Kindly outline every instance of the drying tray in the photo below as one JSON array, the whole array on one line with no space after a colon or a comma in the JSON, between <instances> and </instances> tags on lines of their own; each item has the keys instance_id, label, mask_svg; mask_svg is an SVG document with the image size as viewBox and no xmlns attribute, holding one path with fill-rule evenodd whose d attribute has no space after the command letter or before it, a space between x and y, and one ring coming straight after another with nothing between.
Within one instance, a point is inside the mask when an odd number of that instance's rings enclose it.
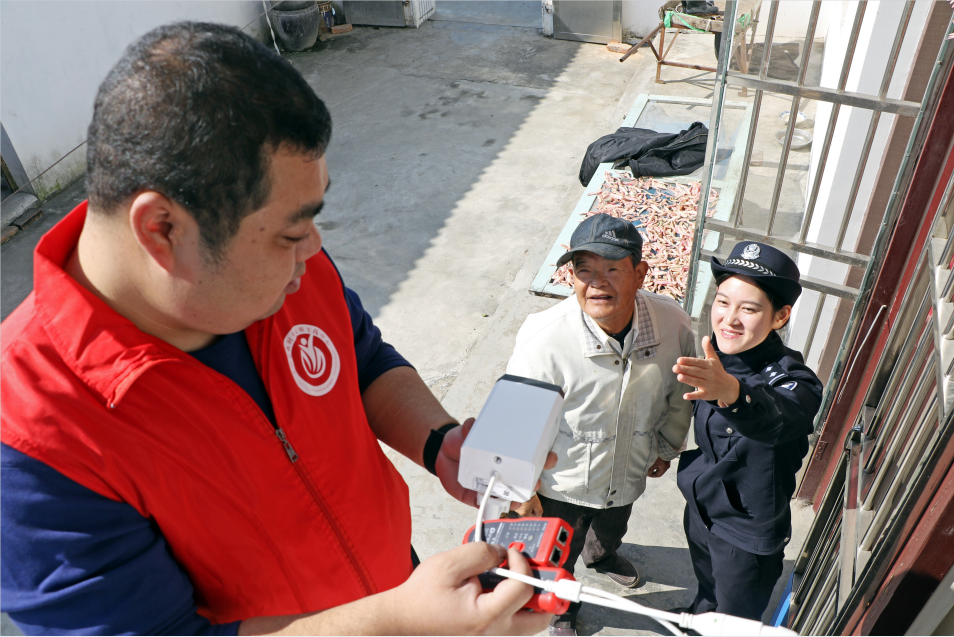
<instances>
[{"instance_id":1,"label":"drying tray","mask_svg":"<svg viewBox=\"0 0 954 637\"><path fill-rule=\"evenodd\" d=\"M732 210L743 168L744 150L749 134L752 104L727 101L723 129L718 149L724 157L715 167L711 186L719 195L713 218L728 221ZM712 101L706 99L640 94L621 126L646 128L660 132L679 133L696 120L708 124ZM585 217L586 213L596 209L597 194L603 186L607 171L633 179L629 169L613 170L613 161L600 164L540 267L529 288L531 294L563 299L573 293L571 288L551 283L557 261L566 251L564 244L569 245L572 234ZM659 181L686 184L701 182L704 166L689 175L675 177L655 178ZM708 271L701 271L696 279L696 290L702 290L694 296L701 303L709 283ZM703 248L716 251L719 246L719 233L706 231L703 240Z\"/></svg>"}]
</instances>

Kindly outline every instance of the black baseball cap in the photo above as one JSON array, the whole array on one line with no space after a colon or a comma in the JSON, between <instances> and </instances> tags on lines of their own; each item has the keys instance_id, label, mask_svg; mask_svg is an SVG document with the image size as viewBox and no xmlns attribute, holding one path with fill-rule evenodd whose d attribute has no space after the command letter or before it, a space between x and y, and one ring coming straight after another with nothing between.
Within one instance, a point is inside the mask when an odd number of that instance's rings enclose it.
<instances>
[{"instance_id":1,"label":"black baseball cap","mask_svg":"<svg viewBox=\"0 0 954 637\"><path fill-rule=\"evenodd\" d=\"M787 305L794 305L802 290L799 280L800 272L794 261L781 251L771 246L756 242L741 242L736 244L728 258L721 262L716 258L711 259L710 267L713 275L717 277L723 273L744 275L753 279L759 284L773 291Z\"/></svg>"},{"instance_id":2,"label":"black baseball cap","mask_svg":"<svg viewBox=\"0 0 954 637\"><path fill-rule=\"evenodd\" d=\"M593 253L610 260L619 260L634 254L641 261L642 237L632 223L605 213L600 213L584 219L572 234L569 250L557 260L557 268L571 260L575 253L584 251Z\"/></svg>"}]
</instances>

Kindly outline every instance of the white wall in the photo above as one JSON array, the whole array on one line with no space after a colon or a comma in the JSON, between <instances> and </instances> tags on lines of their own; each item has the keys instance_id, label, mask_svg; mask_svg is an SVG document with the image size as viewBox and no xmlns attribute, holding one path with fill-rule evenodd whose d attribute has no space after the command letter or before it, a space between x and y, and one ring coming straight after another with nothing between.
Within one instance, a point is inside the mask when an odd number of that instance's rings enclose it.
<instances>
[{"instance_id":1,"label":"white wall","mask_svg":"<svg viewBox=\"0 0 954 637\"><path fill-rule=\"evenodd\" d=\"M807 240L827 246L833 246L848 205L850 192L871 118L870 111L842 106L839 114ZM883 1L868 3L846 86L847 91L877 96L905 3ZM852 210L843 248L855 251L864 214L869 204L894 116L885 114L881 118ZM821 81L822 86L834 88L837 84L846 51L848 38L858 2L834 3L827 34ZM887 93L888 98L899 99L907 82L932 0L917 0ZM797 261L802 275L843 284L848 274L847 266L802 254ZM813 180L818 167L823 140L832 112L831 103L818 102L810 167ZM791 324L793 329L790 345L799 350L806 337L815 304L799 302L794 308ZM823 344L831 329L836 305L833 299L826 304L818 325L814 344ZM816 367L822 348L813 345L808 365Z\"/></svg>"},{"instance_id":2,"label":"white wall","mask_svg":"<svg viewBox=\"0 0 954 637\"><path fill-rule=\"evenodd\" d=\"M773 40L783 40L795 38L804 38L807 30L812 4L810 0L781 0L779 4ZM847 3L829 1L823 3L816 23L815 40L825 39L829 28L829 16L832 11L838 11L838 7ZM759 18L756 43L764 36L770 11L770 5L769 1L763 1Z\"/></svg>"},{"instance_id":3,"label":"white wall","mask_svg":"<svg viewBox=\"0 0 954 637\"><path fill-rule=\"evenodd\" d=\"M180 20L214 21L243 28L252 23L245 31L254 37L263 38L262 3L253 1L96 1L38 2L0 1L0 119L29 178L33 179L85 140L96 92L101 81L133 40L159 25ZM33 184L37 194L44 199L83 174L86 161L84 144Z\"/></svg>"},{"instance_id":4,"label":"white wall","mask_svg":"<svg viewBox=\"0 0 954 637\"><path fill-rule=\"evenodd\" d=\"M622 23L623 37L646 37L659 23L658 8L664 4L665 0L622 0Z\"/></svg>"}]
</instances>

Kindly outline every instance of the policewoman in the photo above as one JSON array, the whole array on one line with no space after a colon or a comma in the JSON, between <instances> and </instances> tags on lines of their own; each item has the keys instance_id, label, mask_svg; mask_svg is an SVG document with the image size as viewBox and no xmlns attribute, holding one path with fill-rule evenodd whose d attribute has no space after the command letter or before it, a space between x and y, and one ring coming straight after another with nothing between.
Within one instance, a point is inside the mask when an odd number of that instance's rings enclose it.
<instances>
[{"instance_id":1,"label":"policewoman","mask_svg":"<svg viewBox=\"0 0 954 637\"><path fill-rule=\"evenodd\" d=\"M674 368L679 380L696 389L683 397L694 402L694 433L698 448L681 453L677 476L677 484L687 501L683 522L699 589L689 613L716 611L760 621L783 567L783 552L792 535L789 503L796 486L795 477L808 450L808 441L824 386L799 353L785 346L776 331L786 324L801 290L798 267L787 255L770 246L753 242L738 243L724 262L712 258L711 269L718 288L711 310L712 337L702 338L705 358L679 358Z\"/></svg>"}]
</instances>

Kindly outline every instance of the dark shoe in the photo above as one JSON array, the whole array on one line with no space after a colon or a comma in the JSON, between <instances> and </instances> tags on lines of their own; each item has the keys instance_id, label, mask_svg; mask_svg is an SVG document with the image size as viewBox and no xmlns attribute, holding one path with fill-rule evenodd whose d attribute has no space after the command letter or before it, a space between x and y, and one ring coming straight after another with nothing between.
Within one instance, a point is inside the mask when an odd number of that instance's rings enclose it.
<instances>
[{"instance_id":1,"label":"dark shoe","mask_svg":"<svg viewBox=\"0 0 954 637\"><path fill-rule=\"evenodd\" d=\"M573 637L577 635L576 624L576 618L577 616L575 612L570 612L565 614L554 616L548 628L547 635L554 636Z\"/></svg>"},{"instance_id":2,"label":"dark shoe","mask_svg":"<svg viewBox=\"0 0 954 637\"><path fill-rule=\"evenodd\" d=\"M712 1L687 0L683 2L683 9L682 13L689 15L717 15L722 13Z\"/></svg>"},{"instance_id":3,"label":"dark shoe","mask_svg":"<svg viewBox=\"0 0 954 637\"><path fill-rule=\"evenodd\" d=\"M625 588L636 588L642 583L638 572L634 565L627 559L621 555L617 555L615 562L611 568L603 568L597 565L595 568L596 572L605 574L612 580L619 585Z\"/></svg>"}]
</instances>

